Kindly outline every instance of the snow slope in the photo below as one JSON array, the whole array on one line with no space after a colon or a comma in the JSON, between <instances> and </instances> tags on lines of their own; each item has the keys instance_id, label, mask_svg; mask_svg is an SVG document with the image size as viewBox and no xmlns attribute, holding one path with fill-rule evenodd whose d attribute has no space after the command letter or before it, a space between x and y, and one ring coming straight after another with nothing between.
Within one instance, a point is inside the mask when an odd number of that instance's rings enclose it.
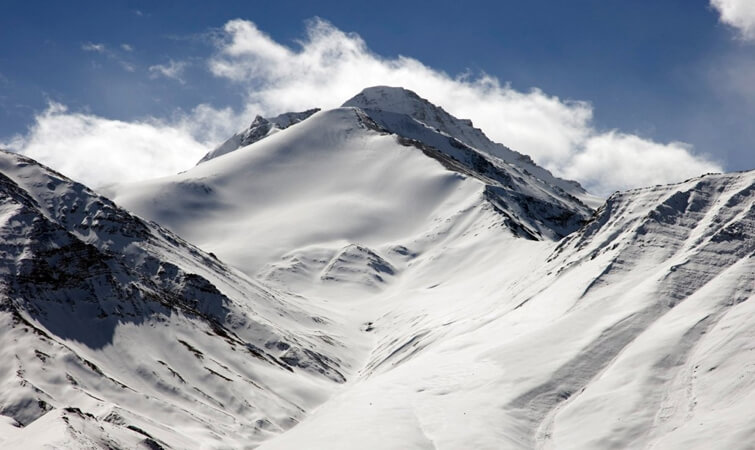
<instances>
[{"instance_id":1,"label":"snow slope","mask_svg":"<svg viewBox=\"0 0 755 450\"><path fill-rule=\"evenodd\" d=\"M680 183L613 194L596 212L587 207L596 200L574 183L556 178L521 155L488 140L480 131L402 88L368 88L341 108L316 113L295 124L207 159L183 174L142 183L109 187L106 193L117 203L154 222L145 222L81 187L29 162L7 155L0 171L12 180L1 188L13 199L16 191L43 199L19 216L19 200L10 201L0 233L11 243L2 266L14 269L2 279L15 289L0 337L5 358L19 365L2 373L0 447L104 444L127 448L152 440L173 448L479 448L751 448L755 431L748 414L755 405L755 172L705 176ZM36 292L35 284L13 276L30 261L64 262L72 269ZM109 289L95 297L108 317L85 305L92 276L74 276L105 263L99 274L114 274L116 287L128 286L128 296ZM66 231L72 245L50 244L31 225L44 220ZM42 252L38 248L75 248L76 239L98 249L90 259L78 250ZM76 329L85 339L32 309L37 303ZM98 374L69 368L79 357L94 363L103 374ZM158 261L168 261L177 268L161 275ZM22 331L33 325L48 334L45 338ZM134 390L110 388L110 377ZM127 306L131 315L109 317ZM40 413L38 399L51 406ZM70 372L78 384L62 378ZM27 420L18 411L33 411Z\"/></svg>"},{"instance_id":2,"label":"snow slope","mask_svg":"<svg viewBox=\"0 0 755 450\"><path fill-rule=\"evenodd\" d=\"M202 248L224 255L223 259L251 275L295 259L322 257L324 250L332 259L341 248L355 243L371 247L386 245L426 231L433 222L445 220L470 207L495 208L513 233L531 239L556 239L577 229L592 212L583 202L559 187L501 159L471 147L452 136L436 131L405 114L345 107L315 114L297 125L205 162L184 173L150 182L110 187L105 193L130 210L166 226ZM394 91L412 102L416 94L399 88Z\"/></svg>"},{"instance_id":3,"label":"snow slope","mask_svg":"<svg viewBox=\"0 0 755 450\"><path fill-rule=\"evenodd\" d=\"M5 448L34 448L39 446L132 448L137 445L187 448L198 442L214 446L246 446L296 424L306 409L316 404L348 374L350 361L338 359L334 351L343 343L311 304L304 310L300 300L262 286L157 225L138 219L82 186L26 158L4 152L0 154L0 234L2 238L0 273L0 350L4 363L0 369L0 414L3 418L0 445Z\"/></svg>"},{"instance_id":4,"label":"snow slope","mask_svg":"<svg viewBox=\"0 0 755 450\"><path fill-rule=\"evenodd\" d=\"M755 404L755 358L752 348L755 321L755 172L705 177L674 186L646 189L613 196L589 225L557 244L482 238L495 248L473 247L474 253L444 264L427 262L446 271L436 280L427 275L424 289L410 282L379 300L387 311L371 324L378 339L366 367L337 394L300 425L266 443L262 448L580 448L751 448L754 430L748 413ZM488 265L497 252L499 265Z\"/></svg>"}]
</instances>

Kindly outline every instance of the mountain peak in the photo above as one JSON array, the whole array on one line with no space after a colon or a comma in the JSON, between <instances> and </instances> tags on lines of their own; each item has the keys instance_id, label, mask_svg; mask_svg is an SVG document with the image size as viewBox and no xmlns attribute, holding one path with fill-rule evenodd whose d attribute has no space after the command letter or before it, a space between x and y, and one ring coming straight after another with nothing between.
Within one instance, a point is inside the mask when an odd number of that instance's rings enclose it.
<instances>
[{"instance_id":1,"label":"mountain peak","mask_svg":"<svg viewBox=\"0 0 755 450\"><path fill-rule=\"evenodd\" d=\"M248 129L236 134L220 145L206 154L198 163L199 164L253 143L260 140L273 133L287 128L308 118L320 110L318 107L300 112L289 112L268 118L256 115Z\"/></svg>"},{"instance_id":2,"label":"mountain peak","mask_svg":"<svg viewBox=\"0 0 755 450\"><path fill-rule=\"evenodd\" d=\"M401 87L379 85L366 88L346 102L341 106L348 107L354 107L395 111L396 107L402 106L413 103L431 103L411 90Z\"/></svg>"},{"instance_id":3,"label":"mountain peak","mask_svg":"<svg viewBox=\"0 0 755 450\"><path fill-rule=\"evenodd\" d=\"M367 87L342 105L346 107L355 107L363 110L381 126L395 133L415 139L419 136L407 134L409 130L397 128L397 116L404 115L439 133L453 138L477 150L500 159L578 198L585 203L595 207L602 203L602 199L597 199L586 192L578 182L559 178L546 169L536 164L529 155L520 153L492 140L480 129L475 127L470 119L460 119L412 91L401 87L381 86Z\"/></svg>"},{"instance_id":4,"label":"mountain peak","mask_svg":"<svg viewBox=\"0 0 755 450\"><path fill-rule=\"evenodd\" d=\"M407 115L428 125L451 134L459 131L457 125L472 128L472 122L467 119L458 119L452 116L442 108L421 97L413 91L402 87L380 86L367 87L342 105L346 107L357 107L361 109L382 111Z\"/></svg>"}]
</instances>

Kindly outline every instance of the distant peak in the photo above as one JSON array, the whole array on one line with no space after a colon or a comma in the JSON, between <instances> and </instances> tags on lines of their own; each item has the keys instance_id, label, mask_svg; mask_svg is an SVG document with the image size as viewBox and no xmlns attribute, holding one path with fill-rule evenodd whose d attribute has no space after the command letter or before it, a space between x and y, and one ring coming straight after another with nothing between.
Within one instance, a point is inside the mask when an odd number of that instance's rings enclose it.
<instances>
[{"instance_id":1,"label":"distant peak","mask_svg":"<svg viewBox=\"0 0 755 450\"><path fill-rule=\"evenodd\" d=\"M307 119L315 113L320 111L320 108L313 108L300 112L290 112L284 113L274 117L263 119L266 121L275 124L278 128L283 129Z\"/></svg>"},{"instance_id":2,"label":"distant peak","mask_svg":"<svg viewBox=\"0 0 755 450\"><path fill-rule=\"evenodd\" d=\"M413 91L399 86L393 86L379 85L365 88L361 91L359 95L370 96L404 96L413 98L417 99L421 99L421 97Z\"/></svg>"},{"instance_id":3,"label":"distant peak","mask_svg":"<svg viewBox=\"0 0 755 450\"><path fill-rule=\"evenodd\" d=\"M258 126L269 122L268 120L260 115L256 115L250 126L250 128Z\"/></svg>"},{"instance_id":4,"label":"distant peak","mask_svg":"<svg viewBox=\"0 0 755 450\"><path fill-rule=\"evenodd\" d=\"M219 146L206 154L198 163L199 164L231 152L237 149L251 144L264 138L273 132L285 129L308 118L320 110L318 107L300 112L288 112L273 117L267 118L257 115L247 129L233 136Z\"/></svg>"},{"instance_id":5,"label":"distant peak","mask_svg":"<svg viewBox=\"0 0 755 450\"><path fill-rule=\"evenodd\" d=\"M343 104L344 107L355 107L384 110L395 112L406 112L406 105L419 104L433 105L428 101L420 97L419 95L412 91L401 87L383 86L375 86L366 88ZM395 111L398 107L399 111Z\"/></svg>"}]
</instances>

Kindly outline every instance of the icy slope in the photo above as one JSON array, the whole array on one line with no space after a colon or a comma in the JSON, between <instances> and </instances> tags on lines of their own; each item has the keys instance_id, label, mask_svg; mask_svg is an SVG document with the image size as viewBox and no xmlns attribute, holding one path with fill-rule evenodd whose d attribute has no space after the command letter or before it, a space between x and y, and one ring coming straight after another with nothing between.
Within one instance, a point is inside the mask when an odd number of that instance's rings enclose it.
<instances>
[{"instance_id":1,"label":"icy slope","mask_svg":"<svg viewBox=\"0 0 755 450\"><path fill-rule=\"evenodd\" d=\"M83 186L18 155L1 152L0 157L0 291L0 351L3 364L0 368L0 445L4 448L37 448L43 444L68 448L158 446L184 448L196 445L235 446L249 445L295 424L306 411L343 380L351 362L338 359L339 339L312 304L303 309L299 300L265 288L155 224L138 219Z\"/></svg>"}]
</instances>

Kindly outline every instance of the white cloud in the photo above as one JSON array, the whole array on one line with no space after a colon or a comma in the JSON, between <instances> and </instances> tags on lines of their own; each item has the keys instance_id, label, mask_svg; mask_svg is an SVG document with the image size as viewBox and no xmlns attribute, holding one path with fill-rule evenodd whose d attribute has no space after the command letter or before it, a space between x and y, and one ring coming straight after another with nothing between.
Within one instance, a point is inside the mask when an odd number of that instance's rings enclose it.
<instances>
[{"instance_id":1,"label":"white cloud","mask_svg":"<svg viewBox=\"0 0 755 450\"><path fill-rule=\"evenodd\" d=\"M250 108L270 114L313 107L336 107L365 87L373 85L391 85L409 88L457 116L471 119L493 139L530 156L555 173L575 179L594 191L601 193L649 184L673 182L711 171L721 171L720 166L704 157L693 154L690 147L679 143L663 144L614 131L600 132L592 126L592 106L586 102L564 100L535 89L522 93L490 76L465 74L455 77L429 67L415 59L401 56L391 59L383 58L371 52L360 36L342 32L323 20L311 20L305 37L294 50L276 42L249 21L233 20L224 25L224 35L217 42L218 51L209 62L209 68L217 76L227 78L246 88ZM644 161L633 161L640 155Z\"/></svg>"},{"instance_id":2,"label":"white cloud","mask_svg":"<svg viewBox=\"0 0 755 450\"><path fill-rule=\"evenodd\" d=\"M604 194L623 187L642 186L649 186L679 181L710 172L718 172L722 170L703 157L692 155L689 146L682 143L659 144L633 135L613 131L607 133L597 134L587 139L582 150L574 155L563 173L567 178L590 180L590 184L599 188Z\"/></svg>"},{"instance_id":3,"label":"white cloud","mask_svg":"<svg viewBox=\"0 0 755 450\"><path fill-rule=\"evenodd\" d=\"M167 78L174 79L184 84L183 74L188 64L182 61L175 61L171 59L168 64L149 66L150 78L156 78L161 76Z\"/></svg>"},{"instance_id":4,"label":"white cloud","mask_svg":"<svg viewBox=\"0 0 755 450\"><path fill-rule=\"evenodd\" d=\"M101 43L94 43L89 42L82 44L81 48L85 51L100 53L105 53L106 49L105 45Z\"/></svg>"},{"instance_id":5,"label":"white cloud","mask_svg":"<svg viewBox=\"0 0 755 450\"><path fill-rule=\"evenodd\" d=\"M106 119L89 114L69 112L62 104L50 103L47 109L38 115L26 135L15 136L5 143L0 143L0 147L19 152L53 168L74 179L94 187L117 181L122 182L153 178L175 173L192 167L214 143L235 131L229 125L237 120L230 109L217 110L205 105L200 105L189 114L180 114L169 122L153 119L131 122Z\"/></svg>"},{"instance_id":6,"label":"white cloud","mask_svg":"<svg viewBox=\"0 0 755 450\"><path fill-rule=\"evenodd\" d=\"M122 49L127 52L133 52L134 49L133 46L132 46L128 44L124 43L120 45Z\"/></svg>"},{"instance_id":7,"label":"white cloud","mask_svg":"<svg viewBox=\"0 0 755 450\"><path fill-rule=\"evenodd\" d=\"M755 40L755 1L751 0L710 0L711 5L719 12L721 21L726 24L736 28L744 39Z\"/></svg>"},{"instance_id":8,"label":"white cloud","mask_svg":"<svg viewBox=\"0 0 755 450\"><path fill-rule=\"evenodd\" d=\"M491 76L464 74L454 77L407 57L383 58L371 52L359 36L343 32L320 20L310 21L305 38L294 49L281 45L247 21L235 20L227 23L217 43L217 51L207 63L215 76L232 80L246 96L248 106L240 112L200 105L188 113L178 113L167 121L151 118L129 123L65 110L61 105L53 104L38 116L26 135L14 137L6 146L39 160L74 178L94 186L109 182L134 180L166 175L190 168L207 150L231 135L257 113L271 114L314 107L330 108L338 106L369 85L390 85L407 87L459 117L470 118L492 138L528 155L558 175L577 180L594 192L604 194L619 189L678 181L707 172L721 171L720 166L703 156L695 155L689 146L681 143L660 143L617 131L601 132L592 125L593 110L589 103L561 99L536 89L521 93ZM169 64L150 66L151 77L164 76L184 82L185 62L169 60Z\"/></svg>"}]
</instances>

